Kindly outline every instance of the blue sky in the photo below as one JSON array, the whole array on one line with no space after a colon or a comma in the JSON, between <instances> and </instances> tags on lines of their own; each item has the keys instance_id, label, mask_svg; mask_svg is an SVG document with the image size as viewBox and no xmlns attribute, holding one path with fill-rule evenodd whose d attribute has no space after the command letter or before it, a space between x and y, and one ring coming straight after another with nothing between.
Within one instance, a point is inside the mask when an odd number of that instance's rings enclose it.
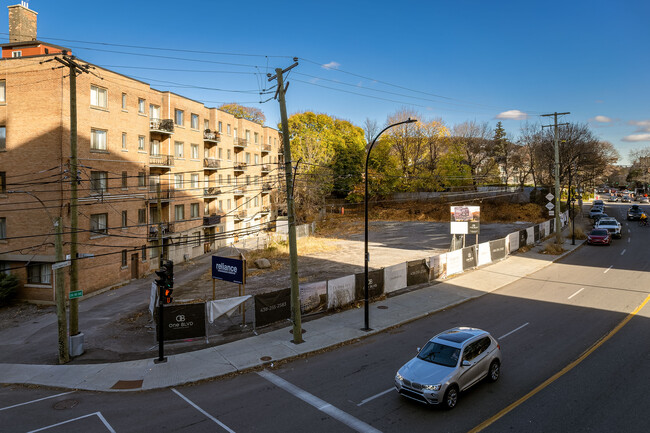
<instances>
[{"instance_id":1,"label":"blue sky","mask_svg":"<svg viewBox=\"0 0 650 433\"><path fill-rule=\"evenodd\" d=\"M424 119L440 118L449 126L471 119L496 125L499 115L507 131L516 137L523 122L550 123L539 114L571 111L562 121L589 123L599 138L612 142L622 155L621 163L628 163L629 150L650 147L650 25L650 2L641 0L595 1L499 1L463 0L387 2L383 1L275 2L251 0L244 2L199 1L137 1L86 2L63 0L29 0L29 7L38 13L38 38L71 48L79 58L150 83L154 88L173 91L212 106L231 101L263 109L268 125L276 126L280 119L277 102L259 93L269 86L265 73L290 65L294 56L299 58L299 66L289 74L288 113L311 110L346 119L361 127L366 117L383 124L389 115L404 107L417 110ZM0 16L0 41L8 42L7 11ZM21 0L10 0L2 5L18 4Z\"/></svg>"}]
</instances>

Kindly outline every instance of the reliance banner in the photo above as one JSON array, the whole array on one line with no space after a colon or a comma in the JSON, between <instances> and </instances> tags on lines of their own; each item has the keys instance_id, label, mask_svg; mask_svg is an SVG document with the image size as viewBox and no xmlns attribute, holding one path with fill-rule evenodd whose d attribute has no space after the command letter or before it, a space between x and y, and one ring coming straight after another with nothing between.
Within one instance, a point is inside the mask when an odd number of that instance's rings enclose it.
<instances>
[{"instance_id":1,"label":"reliance banner","mask_svg":"<svg viewBox=\"0 0 650 433\"><path fill-rule=\"evenodd\" d=\"M426 283L428 283L429 279L429 267L427 266L426 259L420 259L422 260L408 261L407 264L407 286L411 286Z\"/></svg>"},{"instance_id":2,"label":"reliance banner","mask_svg":"<svg viewBox=\"0 0 650 433\"><path fill-rule=\"evenodd\" d=\"M291 302L290 297L290 288L288 288L273 292L260 294L254 296L255 308L255 326L258 327L267 325L278 321L290 319L291 315L291 311L290 306Z\"/></svg>"},{"instance_id":3,"label":"reliance banner","mask_svg":"<svg viewBox=\"0 0 650 433\"><path fill-rule=\"evenodd\" d=\"M384 291L384 273L383 269L378 269L380 270L369 271L368 276L368 287L369 299L382 295ZM365 299L365 273L360 273L355 275L356 299L361 300Z\"/></svg>"},{"instance_id":4,"label":"reliance banner","mask_svg":"<svg viewBox=\"0 0 650 433\"><path fill-rule=\"evenodd\" d=\"M236 259L225 257L212 256L212 278L223 280L235 283L242 284L245 282L244 261Z\"/></svg>"}]
</instances>

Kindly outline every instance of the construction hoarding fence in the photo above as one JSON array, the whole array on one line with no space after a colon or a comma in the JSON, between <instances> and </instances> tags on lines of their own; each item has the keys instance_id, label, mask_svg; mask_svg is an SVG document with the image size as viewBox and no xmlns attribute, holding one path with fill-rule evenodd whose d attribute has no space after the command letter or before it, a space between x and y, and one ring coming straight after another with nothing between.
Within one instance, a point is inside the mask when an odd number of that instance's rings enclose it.
<instances>
[{"instance_id":1,"label":"construction hoarding fence","mask_svg":"<svg viewBox=\"0 0 650 433\"><path fill-rule=\"evenodd\" d=\"M429 281L429 267L425 258L420 260L408 261L407 264L407 286L411 286L426 283Z\"/></svg>"},{"instance_id":2,"label":"construction hoarding fence","mask_svg":"<svg viewBox=\"0 0 650 433\"><path fill-rule=\"evenodd\" d=\"M255 295L254 297L255 311L255 326L260 327L283 320L288 320L291 316L290 301L290 289L286 288L277 291Z\"/></svg>"},{"instance_id":3,"label":"construction hoarding fence","mask_svg":"<svg viewBox=\"0 0 650 433\"><path fill-rule=\"evenodd\" d=\"M314 313L326 310L328 305L327 298L327 281L321 281L319 282L307 283L299 285L300 303L301 313L304 314Z\"/></svg>"},{"instance_id":4,"label":"construction hoarding fence","mask_svg":"<svg viewBox=\"0 0 650 433\"><path fill-rule=\"evenodd\" d=\"M190 339L203 338L206 336L206 305L203 301L199 303L167 305L164 306L164 341L186 340Z\"/></svg>"},{"instance_id":5,"label":"construction hoarding fence","mask_svg":"<svg viewBox=\"0 0 650 433\"><path fill-rule=\"evenodd\" d=\"M381 296L384 292L384 272L382 268L378 270L370 271L368 273L368 293L369 299L375 298ZM355 274L355 294L356 300L361 300L365 299L365 273Z\"/></svg>"}]
</instances>

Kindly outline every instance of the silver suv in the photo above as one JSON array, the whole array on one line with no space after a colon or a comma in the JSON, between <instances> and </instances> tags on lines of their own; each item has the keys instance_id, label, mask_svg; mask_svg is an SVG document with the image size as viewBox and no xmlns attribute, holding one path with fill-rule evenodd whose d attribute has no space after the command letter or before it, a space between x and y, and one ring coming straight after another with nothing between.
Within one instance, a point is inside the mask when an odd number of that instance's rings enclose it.
<instances>
[{"instance_id":1,"label":"silver suv","mask_svg":"<svg viewBox=\"0 0 650 433\"><path fill-rule=\"evenodd\" d=\"M395 377L396 390L403 396L430 405L440 405L448 409L454 408L457 404L459 392L467 389L484 378L494 383L500 377L501 355L499 343L487 332L476 328L458 327L443 332L433 337L416 356L399 369Z\"/></svg>"}]
</instances>

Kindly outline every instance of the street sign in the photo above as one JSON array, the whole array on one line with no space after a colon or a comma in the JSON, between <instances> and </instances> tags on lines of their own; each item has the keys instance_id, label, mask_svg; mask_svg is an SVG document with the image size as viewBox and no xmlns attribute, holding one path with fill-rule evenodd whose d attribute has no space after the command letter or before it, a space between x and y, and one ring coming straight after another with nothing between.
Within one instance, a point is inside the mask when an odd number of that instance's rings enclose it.
<instances>
[{"instance_id":1,"label":"street sign","mask_svg":"<svg viewBox=\"0 0 650 433\"><path fill-rule=\"evenodd\" d=\"M76 291L71 291L69 295L69 298L72 299L79 298L83 296L83 292L82 290L78 290Z\"/></svg>"},{"instance_id":2,"label":"street sign","mask_svg":"<svg viewBox=\"0 0 650 433\"><path fill-rule=\"evenodd\" d=\"M71 266L71 262L70 260L66 260L68 261L59 262L52 264L52 270L54 270L65 267Z\"/></svg>"},{"instance_id":3,"label":"street sign","mask_svg":"<svg viewBox=\"0 0 650 433\"><path fill-rule=\"evenodd\" d=\"M554 216L554 211L553 210L549 210L549 216Z\"/></svg>"},{"instance_id":4,"label":"street sign","mask_svg":"<svg viewBox=\"0 0 650 433\"><path fill-rule=\"evenodd\" d=\"M550 201L554 199L554 195L550 193L548 193L545 197Z\"/></svg>"},{"instance_id":5,"label":"street sign","mask_svg":"<svg viewBox=\"0 0 650 433\"><path fill-rule=\"evenodd\" d=\"M545 207L550 211L551 210L554 208L554 204L550 202L548 203L547 203Z\"/></svg>"}]
</instances>

